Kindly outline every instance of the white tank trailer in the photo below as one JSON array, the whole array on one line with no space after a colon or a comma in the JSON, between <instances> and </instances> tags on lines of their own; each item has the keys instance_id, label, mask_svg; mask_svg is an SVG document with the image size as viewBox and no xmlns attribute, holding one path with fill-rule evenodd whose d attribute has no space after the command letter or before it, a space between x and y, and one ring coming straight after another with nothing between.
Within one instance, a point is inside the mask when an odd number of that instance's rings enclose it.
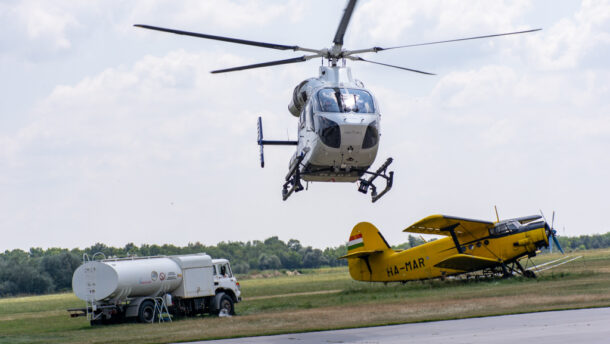
<instances>
[{"instance_id":1,"label":"white tank trailer","mask_svg":"<svg viewBox=\"0 0 610 344\"><path fill-rule=\"evenodd\" d=\"M163 318L168 313L175 316L193 316L206 313L213 314L223 313L234 314L234 303L241 302L241 293L239 284L233 275L227 259L213 259L208 255L203 253L188 255L137 257L97 260L87 260L74 271L72 282L72 288L77 297L87 302L86 308L68 309L72 316L87 316L92 325L96 324L115 323L131 320L150 323Z\"/></svg>"}]
</instances>

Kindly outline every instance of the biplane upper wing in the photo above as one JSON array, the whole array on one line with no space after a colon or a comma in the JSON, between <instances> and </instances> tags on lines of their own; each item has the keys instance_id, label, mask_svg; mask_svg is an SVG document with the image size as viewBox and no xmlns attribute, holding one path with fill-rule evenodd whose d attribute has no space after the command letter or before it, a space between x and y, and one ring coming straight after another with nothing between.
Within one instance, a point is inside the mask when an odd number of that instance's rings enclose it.
<instances>
[{"instance_id":1,"label":"biplane upper wing","mask_svg":"<svg viewBox=\"0 0 610 344\"><path fill-rule=\"evenodd\" d=\"M491 267L500 264L498 260L477 256L468 255L464 254L456 254L443 260L435 265L435 267L442 268L465 271L475 271Z\"/></svg>"},{"instance_id":2,"label":"biplane upper wing","mask_svg":"<svg viewBox=\"0 0 610 344\"><path fill-rule=\"evenodd\" d=\"M493 222L478 220L457 217L444 215L431 215L415 223L402 231L412 233L429 234L450 236L453 229L457 237L469 240L475 240L489 235L489 229L495 226Z\"/></svg>"}]
</instances>

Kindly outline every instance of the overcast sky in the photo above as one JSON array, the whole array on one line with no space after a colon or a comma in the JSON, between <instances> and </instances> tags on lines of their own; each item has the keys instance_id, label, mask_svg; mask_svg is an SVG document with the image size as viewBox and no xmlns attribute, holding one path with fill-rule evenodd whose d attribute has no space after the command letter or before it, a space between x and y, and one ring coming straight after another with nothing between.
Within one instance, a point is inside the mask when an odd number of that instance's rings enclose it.
<instances>
[{"instance_id":1,"label":"overcast sky","mask_svg":"<svg viewBox=\"0 0 610 344\"><path fill-rule=\"evenodd\" d=\"M284 202L280 190L293 147L266 147L266 168L259 168L255 118L262 114L266 139L296 139L297 120L286 111L294 86L304 79L317 76L320 60L220 75L209 74L210 70L299 56L303 54L212 41L133 28L136 23L312 48L330 47L346 1L324 1L63 1L3 0L0 4L0 93L0 250L36 247L86 247L98 242L120 247L129 242L184 245L197 240L207 245L227 241L263 240L274 235L322 248L344 244L354 224L368 220L378 227L392 245L407 241L403 229L423 217L436 213L495 221L494 205L498 206L501 219L557 210L558 234L574 235L610 232L607 217L610 211L610 1L429 1L360 1L345 36L346 49L391 46L537 28L544 31L515 36L389 51L366 55L368 59L437 73L431 77L364 63L348 62L354 76L363 81L382 105L382 138L375 168L389 157L394 157L395 187L377 203L357 192L357 184L316 183Z\"/></svg>"}]
</instances>

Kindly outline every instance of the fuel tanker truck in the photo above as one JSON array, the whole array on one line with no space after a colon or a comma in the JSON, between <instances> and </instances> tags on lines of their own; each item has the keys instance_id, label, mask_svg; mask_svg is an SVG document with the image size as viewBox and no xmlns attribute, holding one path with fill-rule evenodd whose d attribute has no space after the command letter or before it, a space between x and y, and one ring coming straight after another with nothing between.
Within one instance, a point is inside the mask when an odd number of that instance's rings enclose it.
<instances>
[{"instance_id":1,"label":"fuel tanker truck","mask_svg":"<svg viewBox=\"0 0 610 344\"><path fill-rule=\"evenodd\" d=\"M234 314L234 304L241 301L240 285L232 273L228 259L212 259L209 255L202 253L187 255L139 257L93 260L85 259L84 263L74 271L72 282L72 288L76 296L87 303L86 308L68 309L72 316L87 316L92 325L123 322L133 320L146 323L164 320L171 320L171 316L194 316L200 314Z\"/></svg>"}]
</instances>

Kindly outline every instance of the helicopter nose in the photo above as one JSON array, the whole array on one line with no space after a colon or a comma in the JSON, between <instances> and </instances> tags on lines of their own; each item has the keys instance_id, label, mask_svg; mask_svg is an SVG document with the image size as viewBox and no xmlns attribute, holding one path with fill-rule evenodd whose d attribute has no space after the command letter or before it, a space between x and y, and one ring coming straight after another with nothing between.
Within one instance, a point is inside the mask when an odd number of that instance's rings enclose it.
<instances>
[{"instance_id":1,"label":"helicopter nose","mask_svg":"<svg viewBox=\"0 0 610 344\"><path fill-rule=\"evenodd\" d=\"M360 124L342 124L341 137L342 137L341 142L342 150L345 150L349 153L357 152L362 146L363 139L366 131L367 126Z\"/></svg>"}]
</instances>

